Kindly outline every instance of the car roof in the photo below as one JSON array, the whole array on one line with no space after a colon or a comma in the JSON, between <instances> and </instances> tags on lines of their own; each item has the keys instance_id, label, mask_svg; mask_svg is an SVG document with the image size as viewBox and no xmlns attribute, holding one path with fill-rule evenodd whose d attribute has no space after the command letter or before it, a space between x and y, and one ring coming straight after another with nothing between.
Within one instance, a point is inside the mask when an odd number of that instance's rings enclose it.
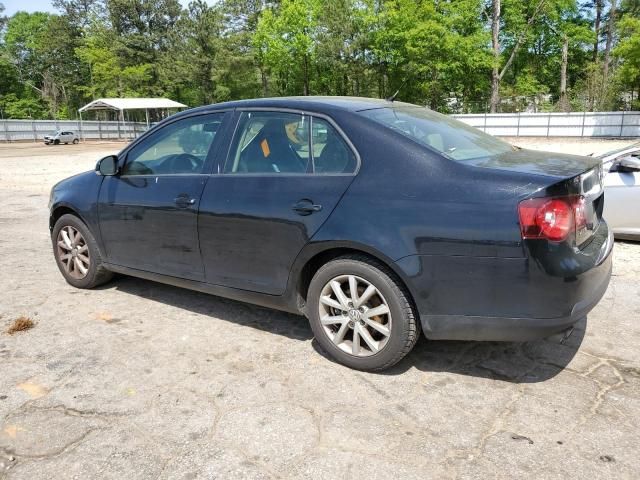
<instances>
[{"instance_id":1,"label":"car roof","mask_svg":"<svg viewBox=\"0 0 640 480\"><path fill-rule=\"evenodd\" d=\"M204 106L184 111L183 113L192 113L198 111L208 111L224 109L245 108L285 108L297 110L307 110L321 113L325 112L346 111L354 112L371 109L395 106L406 106L413 105L401 102L392 102L387 100L361 97L331 96L296 96L292 97L279 97L244 100L226 102Z\"/></svg>"}]
</instances>

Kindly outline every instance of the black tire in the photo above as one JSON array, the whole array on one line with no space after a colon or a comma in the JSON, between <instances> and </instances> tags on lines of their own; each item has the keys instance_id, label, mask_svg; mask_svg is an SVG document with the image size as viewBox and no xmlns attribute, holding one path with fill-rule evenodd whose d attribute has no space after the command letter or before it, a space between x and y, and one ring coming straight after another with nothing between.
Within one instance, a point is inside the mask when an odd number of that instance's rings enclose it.
<instances>
[{"instance_id":1,"label":"black tire","mask_svg":"<svg viewBox=\"0 0 640 480\"><path fill-rule=\"evenodd\" d=\"M60 141L59 140L55 140L54 143L54 145L59 145L60 143Z\"/></svg>"},{"instance_id":2,"label":"black tire","mask_svg":"<svg viewBox=\"0 0 640 480\"><path fill-rule=\"evenodd\" d=\"M79 141L76 137L76 139L74 139L72 143L75 145L79 143Z\"/></svg>"},{"instance_id":3,"label":"black tire","mask_svg":"<svg viewBox=\"0 0 640 480\"><path fill-rule=\"evenodd\" d=\"M419 338L420 328L410 295L398 277L385 264L363 255L348 255L336 259L322 266L316 273L311 281L307 297L306 313L317 342L329 355L340 363L351 368L367 371L380 371L388 368L397 363L410 352ZM322 290L331 280L342 275L355 275L374 285L383 296L389 308L392 320L389 337L385 346L378 352L364 357L352 355L338 347L329 337L320 321L319 303Z\"/></svg>"},{"instance_id":4,"label":"black tire","mask_svg":"<svg viewBox=\"0 0 640 480\"><path fill-rule=\"evenodd\" d=\"M55 259L59 269L66 281L71 285L77 288L88 289L96 287L109 281L112 277L113 273L106 269L103 264L101 255L94 237L85 224L76 216L69 214L65 214L59 218L56 222L52 232L52 243ZM72 276L67 272L59 254L59 249L57 243L58 236L61 230L68 226L75 228L83 237L88 247L89 257L90 261L88 271L83 278L76 278Z\"/></svg>"}]
</instances>

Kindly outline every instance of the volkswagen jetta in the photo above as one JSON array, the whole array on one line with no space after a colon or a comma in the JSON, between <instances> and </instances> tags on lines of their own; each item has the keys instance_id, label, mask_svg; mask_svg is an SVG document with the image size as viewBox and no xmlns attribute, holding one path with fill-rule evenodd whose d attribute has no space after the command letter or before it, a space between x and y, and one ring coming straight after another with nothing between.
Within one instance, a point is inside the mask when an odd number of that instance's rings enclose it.
<instances>
[{"instance_id":1,"label":"volkswagen jetta","mask_svg":"<svg viewBox=\"0 0 640 480\"><path fill-rule=\"evenodd\" d=\"M335 359L356 369L379 370L395 364L412 349L421 331L430 339L520 341L542 337L568 329L592 309L606 291L611 271L612 237L603 216L602 170L598 159L522 150L436 112L405 103L360 98L308 97L240 101L197 108L169 117L115 155L100 159L95 170L62 181L51 189L50 228L56 262L66 281L78 288L91 288L109 280L114 271L308 316L317 341Z\"/></svg>"}]
</instances>

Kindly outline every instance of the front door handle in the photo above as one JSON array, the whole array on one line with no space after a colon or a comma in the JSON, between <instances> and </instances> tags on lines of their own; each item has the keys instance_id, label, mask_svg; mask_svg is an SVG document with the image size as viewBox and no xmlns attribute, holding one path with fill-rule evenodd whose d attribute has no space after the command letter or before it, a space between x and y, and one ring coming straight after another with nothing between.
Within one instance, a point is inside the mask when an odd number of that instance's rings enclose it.
<instances>
[{"instance_id":1,"label":"front door handle","mask_svg":"<svg viewBox=\"0 0 640 480\"><path fill-rule=\"evenodd\" d=\"M179 207L182 208L187 208L195 204L195 199L191 198L187 195L180 195L174 199L175 204Z\"/></svg>"},{"instance_id":2,"label":"front door handle","mask_svg":"<svg viewBox=\"0 0 640 480\"><path fill-rule=\"evenodd\" d=\"M307 199L302 199L292 206L293 210L300 215L305 216L309 215L315 212L322 211L322 206L318 204L314 204L311 200Z\"/></svg>"}]
</instances>

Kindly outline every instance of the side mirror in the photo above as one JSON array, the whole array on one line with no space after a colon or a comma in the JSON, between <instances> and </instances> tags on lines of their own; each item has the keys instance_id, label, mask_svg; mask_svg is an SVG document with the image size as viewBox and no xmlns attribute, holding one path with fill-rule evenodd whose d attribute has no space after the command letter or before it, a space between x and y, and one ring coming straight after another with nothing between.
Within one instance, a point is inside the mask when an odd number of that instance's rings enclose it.
<instances>
[{"instance_id":1,"label":"side mirror","mask_svg":"<svg viewBox=\"0 0 640 480\"><path fill-rule=\"evenodd\" d=\"M640 171L640 158L629 156L619 160L617 170L620 172L635 172Z\"/></svg>"},{"instance_id":2,"label":"side mirror","mask_svg":"<svg viewBox=\"0 0 640 480\"><path fill-rule=\"evenodd\" d=\"M118 157L115 155L110 155L99 160L97 163L95 168L96 174L103 176L115 176L118 172Z\"/></svg>"}]
</instances>

